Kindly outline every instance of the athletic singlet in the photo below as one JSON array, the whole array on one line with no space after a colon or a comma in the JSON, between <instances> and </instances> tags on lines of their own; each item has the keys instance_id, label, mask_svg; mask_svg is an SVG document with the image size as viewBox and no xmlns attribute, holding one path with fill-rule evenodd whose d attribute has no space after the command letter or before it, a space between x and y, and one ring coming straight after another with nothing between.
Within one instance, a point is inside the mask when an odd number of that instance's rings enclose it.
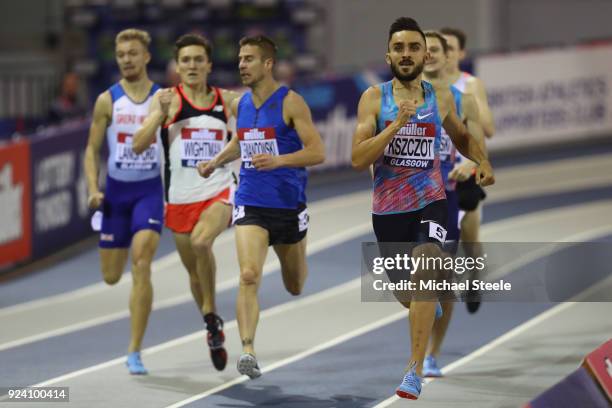
<instances>
[{"instance_id":1,"label":"athletic singlet","mask_svg":"<svg viewBox=\"0 0 612 408\"><path fill-rule=\"evenodd\" d=\"M473 76L467 72L461 71L459 78L455 81L457 82L451 85L458 89L461 93L465 93L468 80Z\"/></svg>"},{"instance_id":2,"label":"athletic singlet","mask_svg":"<svg viewBox=\"0 0 612 408\"><path fill-rule=\"evenodd\" d=\"M201 161L210 161L223 149L227 142L228 136L227 122L228 118L221 93L218 88L212 87L215 97L209 107L201 107L194 105L185 95L181 84L175 88L180 98L179 109L170 123L162 128L161 137L164 148L165 161L166 199L171 204L185 204L204 201L215 196L225 189L231 186L233 179L229 166L224 165L216 169L209 178L204 178L199 175L197 169L197 163Z\"/></svg>"},{"instance_id":3,"label":"athletic singlet","mask_svg":"<svg viewBox=\"0 0 612 408\"><path fill-rule=\"evenodd\" d=\"M441 175L439 154L441 134L441 125L435 92L432 85L422 81L425 103L418 107L416 113L409 122L400 129L386 148L383 154L374 164L374 180L373 213L380 215L414 211L423 208L432 202L446 198ZM379 85L381 90L381 104L380 113L377 119L377 135L396 119L398 111L393 95L392 80Z\"/></svg>"},{"instance_id":4,"label":"athletic singlet","mask_svg":"<svg viewBox=\"0 0 612 408\"><path fill-rule=\"evenodd\" d=\"M127 94L119 82L109 88L112 101L112 113L111 122L106 131L106 136L109 149L109 154L107 164L109 177L119 181L130 182L145 180L160 176L160 141L159 130L156 134L156 141L149 146L145 151L137 156L132 149L132 138L148 114L150 103L155 92L160 88L157 84L153 84L147 97L142 103L136 103Z\"/></svg>"},{"instance_id":5,"label":"athletic singlet","mask_svg":"<svg viewBox=\"0 0 612 408\"><path fill-rule=\"evenodd\" d=\"M281 86L257 109L254 104L251 91L244 94L239 102L237 116L237 136L239 137L242 160L239 185L236 194L236 205L241 205L271 208L297 209L299 205L306 202L305 192L307 180L307 173L305 168L279 168L269 171L259 171L252 165L252 156L258 154L282 155L299 151L303 146L297 132L286 124L283 118L283 101L289 90L286 86Z\"/></svg>"},{"instance_id":6,"label":"athletic singlet","mask_svg":"<svg viewBox=\"0 0 612 408\"><path fill-rule=\"evenodd\" d=\"M456 180L448 180L448 175L453 169L457 159L457 154L458 152L446 131L442 126L441 133L440 160L441 172L446 191L453 191L456 186ZM461 119L462 111L462 94L458 89L452 86L450 88L454 98L457 114Z\"/></svg>"}]
</instances>

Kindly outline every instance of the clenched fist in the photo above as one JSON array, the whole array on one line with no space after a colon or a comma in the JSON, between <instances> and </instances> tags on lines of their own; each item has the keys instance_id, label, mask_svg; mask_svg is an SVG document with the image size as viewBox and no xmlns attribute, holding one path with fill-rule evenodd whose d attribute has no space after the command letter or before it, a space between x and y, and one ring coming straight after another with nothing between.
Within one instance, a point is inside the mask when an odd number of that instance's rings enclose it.
<instances>
[{"instance_id":1,"label":"clenched fist","mask_svg":"<svg viewBox=\"0 0 612 408\"><path fill-rule=\"evenodd\" d=\"M214 171L216 167L213 161L202 161L197 163L197 169L200 176L204 178L208 178Z\"/></svg>"},{"instance_id":2,"label":"clenched fist","mask_svg":"<svg viewBox=\"0 0 612 408\"><path fill-rule=\"evenodd\" d=\"M89 208L94 209L96 209L100 207L104 199L104 195L101 191L97 191L92 193L91 193L88 198L88 204Z\"/></svg>"},{"instance_id":3,"label":"clenched fist","mask_svg":"<svg viewBox=\"0 0 612 408\"><path fill-rule=\"evenodd\" d=\"M484 187L485 186L491 185L495 183L495 180L492 167L488 160L484 160L486 161L481 162L479 166L477 167L476 172L476 183Z\"/></svg>"},{"instance_id":4,"label":"clenched fist","mask_svg":"<svg viewBox=\"0 0 612 408\"><path fill-rule=\"evenodd\" d=\"M169 114L169 110L172 100L174 97L174 88L167 88L160 91L159 99L160 107L162 113L166 118Z\"/></svg>"},{"instance_id":5,"label":"clenched fist","mask_svg":"<svg viewBox=\"0 0 612 408\"><path fill-rule=\"evenodd\" d=\"M410 117L416 114L417 106L416 101L410 101L404 100L399 103L398 108L398 113L396 119L397 122L403 126L405 124L409 121Z\"/></svg>"}]
</instances>

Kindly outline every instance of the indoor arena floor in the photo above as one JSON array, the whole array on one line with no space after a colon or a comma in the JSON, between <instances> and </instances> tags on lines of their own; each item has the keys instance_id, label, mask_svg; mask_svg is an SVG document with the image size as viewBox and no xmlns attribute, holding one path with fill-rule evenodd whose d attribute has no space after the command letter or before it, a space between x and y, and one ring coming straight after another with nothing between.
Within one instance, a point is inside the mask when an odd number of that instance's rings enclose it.
<instances>
[{"instance_id":1,"label":"indoor arena floor","mask_svg":"<svg viewBox=\"0 0 612 408\"><path fill-rule=\"evenodd\" d=\"M588 352L612 337L612 303L587 301L602 298L597 291L612 293L612 278L600 281L567 303L485 302L476 314L468 314L464 305L457 303L440 360L445 377L427 382L418 401L397 400L393 395L407 361L410 346L406 311L398 303L366 303L361 301L360 270L361 243L374 240L371 225L371 191L367 173L342 172L325 178L318 176L309 188L308 277L303 294L294 298L283 289L277 258L270 250L259 294L261 313L255 345L264 376L253 381L237 374L235 363L241 349L234 310L238 271L232 230L225 231L214 244L217 263L217 309L224 319L229 359L226 370L218 373L210 362L201 319L190 294L187 275L174 249L171 235L165 230L153 268L154 306L143 346L143 360L150 374L146 376L129 376L124 364L129 332L128 297L131 279L128 271L114 288L101 283L97 252L92 246L63 261L0 284L0 383L4 386L65 386L70 388L70 403L53 403L51 407L265 407L298 408L415 406L424 407L519 407L576 369ZM519 155L495 160L497 184L488 190L481 240L488 242L568 242L611 241L612 232L612 146L604 145ZM19 403L19 407L41 407L40 403Z\"/></svg>"}]
</instances>

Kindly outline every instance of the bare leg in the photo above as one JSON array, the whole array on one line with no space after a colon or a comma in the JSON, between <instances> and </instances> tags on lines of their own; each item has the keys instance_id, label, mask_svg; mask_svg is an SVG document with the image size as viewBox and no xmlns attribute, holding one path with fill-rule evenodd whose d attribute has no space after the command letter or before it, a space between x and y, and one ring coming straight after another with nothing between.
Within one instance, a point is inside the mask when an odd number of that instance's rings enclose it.
<instances>
[{"instance_id":1,"label":"bare leg","mask_svg":"<svg viewBox=\"0 0 612 408\"><path fill-rule=\"evenodd\" d=\"M308 272L306 261L306 236L300 242L293 244L283 244L275 245L274 249L280 261L283 280L285 287L290 294L295 295L299 295L302 291Z\"/></svg>"},{"instance_id":2,"label":"bare leg","mask_svg":"<svg viewBox=\"0 0 612 408\"><path fill-rule=\"evenodd\" d=\"M218 235L226 229L230 220L232 211L231 206L217 201L204 211L202 213L198 222L194 228L190 236L191 246L196 257L196 270L202 296L201 313L203 315L216 312L215 299L216 265L212 248L214 241Z\"/></svg>"},{"instance_id":3,"label":"bare leg","mask_svg":"<svg viewBox=\"0 0 612 408\"><path fill-rule=\"evenodd\" d=\"M261 227L254 225L247 225L243 226L236 226L236 241L240 270L240 281L237 302L237 318L240 336L242 341L243 349L245 353L255 354L254 347L254 339L259 317L259 305L257 297L258 290L261 280L262 271L268 249L268 242L269 238L268 231Z\"/></svg>"},{"instance_id":4,"label":"bare leg","mask_svg":"<svg viewBox=\"0 0 612 408\"><path fill-rule=\"evenodd\" d=\"M152 306L153 296L153 291L151 283L151 265L159 240L159 234L155 231L146 229L139 231L134 235L132 245L132 273L133 283L129 301L131 317L131 339L128 352L140 351L142 341L147 325Z\"/></svg>"}]
</instances>

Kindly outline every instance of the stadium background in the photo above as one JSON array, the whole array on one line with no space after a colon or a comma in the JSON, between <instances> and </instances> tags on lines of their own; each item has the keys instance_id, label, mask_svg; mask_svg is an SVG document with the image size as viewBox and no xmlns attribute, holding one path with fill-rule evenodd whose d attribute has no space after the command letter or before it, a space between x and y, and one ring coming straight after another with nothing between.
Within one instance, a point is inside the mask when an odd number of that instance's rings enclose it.
<instances>
[{"instance_id":1,"label":"stadium background","mask_svg":"<svg viewBox=\"0 0 612 408\"><path fill-rule=\"evenodd\" d=\"M128 0L23 0L0 2L0 292L0 311L82 288L93 282L96 240L89 226L90 211L86 205L86 185L82 165L90 110L95 96L118 78L112 49L115 32L133 26L148 30L153 37L150 77L164 85L173 80L171 73L172 43L182 33L196 31L210 38L214 46L212 84L237 87L237 41L244 35L262 31L276 40L280 49L279 76L307 99L327 148L327 162L312 171L311 199L337 198L342 207L342 195L347 195L345 205L350 206L351 193L369 188L367 176L350 171L350 147L358 98L366 87L389 77L383 60L389 24L400 15L414 16L424 29L446 26L463 28L468 36L466 68L484 79L498 131L489 144L494 167L516 171L513 189L491 188L492 204L521 197L533 173L543 181L539 193L553 192L538 209L558 208L578 201L594 205L609 197L612 184L612 156L612 58L612 3L604 0L434 0L426 1L372 0L168 0L164 1ZM74 110L61 117L51 113L68 74L77 79ZM49 285L57 270L88 269L90 278L66 278L68 282ZM491 220L516 214L516 208L500 205L491 209ZM580 214L592 221L602 213L595 211ZM1 330L12 331L5 321Z\"/></svg>"}]
</instances>

